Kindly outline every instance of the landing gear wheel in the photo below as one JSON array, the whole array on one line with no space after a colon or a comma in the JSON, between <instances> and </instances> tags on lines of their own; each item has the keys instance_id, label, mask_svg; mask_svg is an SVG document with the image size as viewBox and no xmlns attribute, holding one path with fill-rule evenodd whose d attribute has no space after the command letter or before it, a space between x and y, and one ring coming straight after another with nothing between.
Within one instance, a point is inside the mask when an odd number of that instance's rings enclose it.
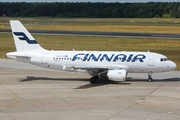
<instances>
[{"instance_id":1,"label":"landing gear wheel","mask_svg":"<svg viewBox=\"0 0 180 120\"><path fill-rule=\"evenodd\" d=\"M153 82L153 79L151 78L148 79L149 82Z\"/></svg>"},{"instance_id":2,"label":"landing gear wheel","mask_svg":"<svg viewBox=\"0 0 180 120\"><path fill-rule=\"evenodd\" d=\"M93 76L95 77L90 78L90 83L92 84L96 83L96 82L98 78L98 76Z\"/></svg>"},{"instance_id":3,"label":"landing gear wheel","mask_svg":"<svg viewBox=\"0 0 180 120\"><path fill-rule=\"evenodd\" d=\"M151 72L149 73L148 74L148 80L149 82L153 82L152 75L154 73Z\"/></svg>"},{"instance_id":4,"label":"landing gear wheel","mask_svg":"<svg viewBox=\"0 0 180 120\"><path fill-rule=\"evenodd\" d=\"M90 82L91 84L96 83L96 78L95 80L92 76L92 78L90 78Z\"/></svg>"}]
</instances>

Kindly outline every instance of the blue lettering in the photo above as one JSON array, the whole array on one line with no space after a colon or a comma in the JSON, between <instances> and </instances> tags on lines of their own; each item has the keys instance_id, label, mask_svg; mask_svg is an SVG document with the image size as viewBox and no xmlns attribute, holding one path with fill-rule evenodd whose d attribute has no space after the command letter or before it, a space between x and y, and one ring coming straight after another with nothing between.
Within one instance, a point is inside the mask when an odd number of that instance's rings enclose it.
<instances>
[{"instance_id":1,"label":"blue lettering","mask_svg":"<svg viewBox=\"0 0 180 120\"><path fill-rule=\"evenodd\" d=\"M132 54L128 57L127 62L131 62L130 61L132 58L133 54Z\"/></svg>"},{"instance_id":2,"label":"blue lettering","mask_svg":"<svg viewBox=\"0 0 180 120\"><path fill-rule=\"evenodd\" d=\"M101 55L102 54L99 54L98 59L99 61L99 59Z\"/></svg>"},{"instance_id":3,"label":"blue lettering","mask_svg":"<svg viewBox=\"0 0 180 120\"><path fill-rule=\"evenodd\" d=\"M79 55L85 55L83 54L78 54L74 56L72 60L73 61L77 60L75 59L80 59L82 57L76 57Z\"/></svg>"},{"instance_id":4,"label":"blue lettering","mask_svg":"<svg viewBox=\"0 0 180 120\"><path fill-rule=\"evenodd\" d=\"M119 59L123 62L126 60L127 56L123 54L118 54L120 55L115 56L113 62L115 62ZM123 57L118 57L121 56Z\"/></svg>"},{"instance_id":5,"label":"blue lettering","mask_svg":"<svg viewBox=\"0 0 180 120\"><path fill-rule=\"evenodd\" d=\"M86 61L88 56L90 55L88 54L86 54L83 59L83 61Z\"/></svg>"},{"instance_id":6,"label":"blue lettering","mask_svg":"<svg viewBox=\"0 0 180 120\"><path fill-rule=\"evenodd\" d=\"M130 54L128 58L127 57L127 55L123 54L119 54L115 56L115 58L113 53L110 58L107 54L101 55L103 54L99 54L97 57L93 54L85 54L81 53L83 54L78 54L74 55L74 58L73 56L72 61L74 61L78 59L79 60L82 58L84 59L82 61L91 61L89 60L99 61L99 58L101 63L103 60L108 60L106 61L111 62L112 58L113 60L113 62L115 62L120 59L122 61L120 62L125 62L127 60L127 62L130 62L132 59L132 62L136 62L134 61L139 60L141 62L145 62L142 60L146 58L146 56L142 54L136 55L133 59L133 54ZM81 57L79 56L83 56ZM114 57L114 60L113 58ZM84 56L84 58L83 57Z\"/></svg>"},{"instance_id":7,"label":"blue lettering","mask_svg":"<svg viewBox=\"0 0 180 120\"><path fill-rule=\"evenodd\" d=\"M136 55L133 59L132 62L134 62L139 59L140 62L145 62L142 60L146 58L146 56L142 54L138 54L140 55ZM140 56L142 58L137 58Z\"/></svg>"},{"instance_id":8,"label":"blue lettering","mask_svg":"<svg viewBox=\"0 0 180 120\"><path fill-rule=\"evenodd\" d=\"M91 54L88 60L88 61L92 59L91 58L93 59L91 60L98 61L101 55L100 53L97 59L94 54Z\"/></svg>"},{"instance_id":9,"label":"blue lettering","mask_svg":"<svg viewBox=\"0 0 180 120\"><path fill-rule=\"evenodd\" d=\"M111 61L114 55L113 53L110 59L105 53L100 60L100 61L104 60L104 57L109 63Z\"/></svg>"}]
</instances>

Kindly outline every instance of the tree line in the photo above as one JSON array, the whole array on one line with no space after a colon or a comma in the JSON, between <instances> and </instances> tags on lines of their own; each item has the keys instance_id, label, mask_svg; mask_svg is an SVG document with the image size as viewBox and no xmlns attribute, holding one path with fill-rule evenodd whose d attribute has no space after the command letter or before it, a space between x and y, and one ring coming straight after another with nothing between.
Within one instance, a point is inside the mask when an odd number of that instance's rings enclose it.
<instances>
[{"instance_id":1,"label":"tree line","mask_svg":"<svg viewBox=\"0 0 180 120\"><path fill-rule=\"evenodd\" d=\"M171 18L169 17L175 18L179 18L180 16L180 2L166 3L159 2L139 3L93 3L89 2L85 3L86 2L68 3L69 2L63 3L56 2L52 3L45 3L47 2L40 3L36 3L16 2L0 2L0 13L2 16L15 17L34 17L45 16L61 18L151 18L156 17Z\"/></svg>"}]
</instances>

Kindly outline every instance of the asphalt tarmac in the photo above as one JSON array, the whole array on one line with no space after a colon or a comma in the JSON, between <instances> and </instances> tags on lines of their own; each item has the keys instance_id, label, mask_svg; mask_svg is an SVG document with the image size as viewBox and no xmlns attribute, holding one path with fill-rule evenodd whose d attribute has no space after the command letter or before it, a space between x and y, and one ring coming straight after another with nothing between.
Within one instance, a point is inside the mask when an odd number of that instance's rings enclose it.
<instances>
[{"instance_id":1,"label":"asphalt tarmac","mask_svg":"<svg viewBox=\"0 0 180 120\"><path fill-rule=\"evenodd\" d=\"M41 30L29 30L29 32L33 34L33 33L36 34L45 34L60 35L73 35L94 36L106 36L121 37L134 37L149 38L180 38L180 34L168 34L152 33L131 33L115 32L96 32L80 31L57 31ZM0 33L11 33L11 30L7 29L0 29Z\"/></svg>"},{"instance_id":2,"label":"asphalt tarmac","mask_svg":"<svg viewBox=\"0 0 180 120\"><path fill-rule=\"evenodd\" d=\"M180 116L180 71L175 71L163 73L153 74L154 82L147 82L147 74L129 74L127 80L124 82L115 82L100 78L96 84L90 84L89 81L90 75L83 73L74 73L51 70L8 59L0 59L0 119L5 120L73 120L143 120L179 120Z\"/></svg>"}]
</instances>

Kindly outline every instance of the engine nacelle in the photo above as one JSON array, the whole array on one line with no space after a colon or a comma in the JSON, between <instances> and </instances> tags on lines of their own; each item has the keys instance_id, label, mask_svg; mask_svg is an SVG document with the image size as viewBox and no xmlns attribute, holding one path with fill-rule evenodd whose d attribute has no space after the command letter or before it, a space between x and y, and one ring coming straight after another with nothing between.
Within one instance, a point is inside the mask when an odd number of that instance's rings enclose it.
<instances>
[{"instance_id":1,"label":"engine nacelle","mask_svg":"<svg viewBox=\"0 0 180 120\"><path fill-rule=\"evenodd\" d=\"M125 81L126 77L126 70L109 70L107 74L107 76L109 80L118 81Z\"/></svg>"}]
</instances>

